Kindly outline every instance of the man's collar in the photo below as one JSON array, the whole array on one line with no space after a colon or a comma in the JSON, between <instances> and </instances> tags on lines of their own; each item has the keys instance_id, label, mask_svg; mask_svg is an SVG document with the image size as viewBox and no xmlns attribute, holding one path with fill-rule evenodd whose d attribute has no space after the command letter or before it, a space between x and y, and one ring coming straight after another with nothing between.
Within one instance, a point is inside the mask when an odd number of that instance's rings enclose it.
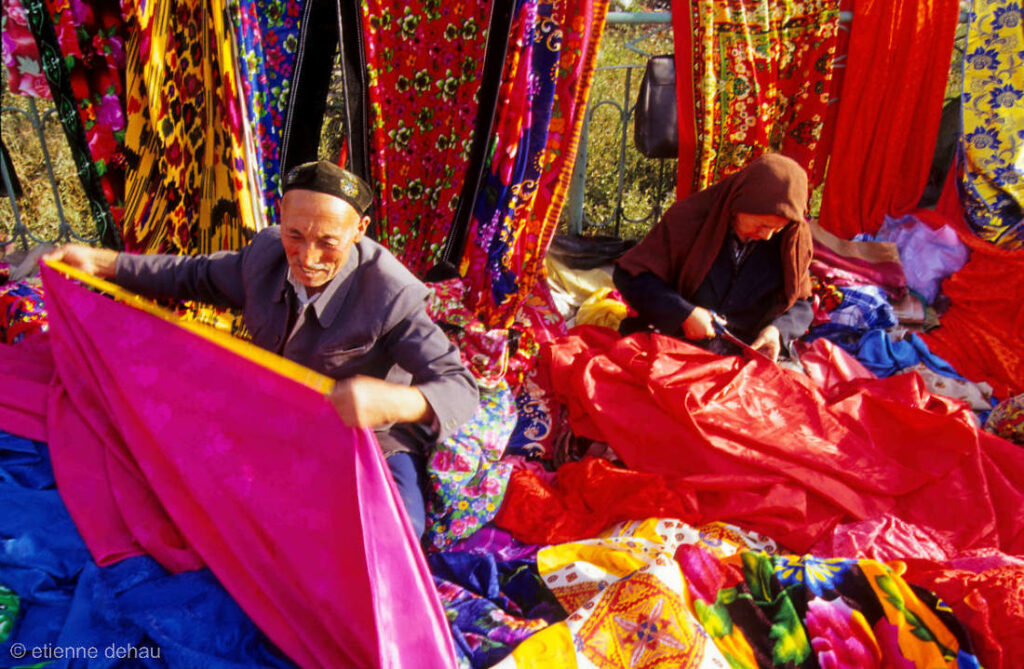
<instances>
[{"instance_id":1,"label":"man's collar","mask_svg":"<svg viewBox=\"0 0 1024 669\"><path fill-rule=\"evenodd\" d=\"M322 327L329 327L338 314L349 288L348 278L352 275L359 263L358 257L360 253L359 243L354 243L345 264L339 271L337 275L328 282L323 290L305 301L304 308L306 304L312 304L317 319ZM301 296L305 291L305 287L295 280L289 267L285 277L285 284L291 284L301 302ZM297 288L302 287L302 294Z\"/></svg>"}]
</instances>

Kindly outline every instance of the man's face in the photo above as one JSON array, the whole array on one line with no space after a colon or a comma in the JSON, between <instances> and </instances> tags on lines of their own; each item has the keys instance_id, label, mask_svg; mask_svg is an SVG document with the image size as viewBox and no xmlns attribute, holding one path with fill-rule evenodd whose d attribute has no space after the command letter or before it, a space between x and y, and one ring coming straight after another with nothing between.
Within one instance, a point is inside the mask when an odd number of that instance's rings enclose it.
<instances>
[{"instance_id":1,"label":"man's face","mask_svg":"<svg viewBox=\"0 0 1024 669\"><path fill-rule=\"evenodd\" d=\"M741 242L748 242L754 240L767 241L775 234L783 229L789 222L786 218L771 214L752 214L737 212L734 216L732 224L734 231Z\"/></svg>"},{"instance_id":2,"label":"man's face","mask_svg":"<svg viewBox=\"0 0 1024 669\"><path fill-rule=\"evenodd\" d=\"M284 194L281 203L281 239L293 277L306 288L308 292L316 293L335 277L346 262L353 246L364 234L370 217L361 217L355 208L342 199L316 191L293 189Z\"/></svg>"}]
</instances>

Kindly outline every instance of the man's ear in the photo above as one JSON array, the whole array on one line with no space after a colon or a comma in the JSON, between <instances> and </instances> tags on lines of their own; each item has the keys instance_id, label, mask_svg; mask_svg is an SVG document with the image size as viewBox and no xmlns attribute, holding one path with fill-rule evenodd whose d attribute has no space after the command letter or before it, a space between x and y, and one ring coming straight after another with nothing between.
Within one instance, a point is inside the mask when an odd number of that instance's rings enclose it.
<instances>
[{"instance_id":1,"label":"man's ear","mask_svg":"<svg viewBox=\"0 0 1024 669\"><path fill-rule=\"evenodd\" d=\"M368 215L364 215L360 220L358 227L358 233L356 238L356 242L363 237L370 223L370 218Z\"/></svg>"}]
</instances>

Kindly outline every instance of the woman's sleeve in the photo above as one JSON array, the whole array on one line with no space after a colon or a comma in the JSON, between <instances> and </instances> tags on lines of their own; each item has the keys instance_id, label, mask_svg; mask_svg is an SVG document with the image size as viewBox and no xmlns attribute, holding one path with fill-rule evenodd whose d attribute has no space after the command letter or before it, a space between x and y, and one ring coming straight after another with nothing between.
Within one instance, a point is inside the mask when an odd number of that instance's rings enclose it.
<instances>
[{"instance_id":1,"label":"woman's sleeve","mask_svg":"<svg viewBox=\"0 0 1024 669\"><path fill-rule=\"evenodd\" d=\"M641 319L653 325L664 334L674 335L680 332L683 321L687 319L695 307L653 273L647 272L634 276L624 269L616 267L613 273L613 282L627 303L637 312Z\"/></svg>"},{"instance_id":2,"label":"woman's sleeve","mask_svg":"<svg viewBox=\"0 0 1024 669\"><path fill-rule=\"evenodd\" d=\"M813 320L813 308L810 300L804 299L797 299L789 309L775 319L772 323L778 328L783 347L789 352L793 341L806 334Z\"/></svg>"}]
</instances>

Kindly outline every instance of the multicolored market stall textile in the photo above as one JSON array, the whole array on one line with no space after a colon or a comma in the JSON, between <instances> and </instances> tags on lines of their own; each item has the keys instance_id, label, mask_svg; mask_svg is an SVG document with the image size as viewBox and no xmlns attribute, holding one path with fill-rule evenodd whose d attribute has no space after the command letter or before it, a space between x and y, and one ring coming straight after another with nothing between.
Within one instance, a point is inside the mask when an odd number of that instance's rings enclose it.
<instances>
[{"instance_id":1,"label":"multicolored market stall textile","mask_svg":"<svg viewBox=\"0 0 1024 669\"><path fill-rule=\"evenodd\" d=\"M384 0L371 0L360 4L369 109L367 122L371 151L371 180L379 193L374 213L377 239L419 277L438 262L458 203L469 158L478 106L476 95L479 90L492 3L480 0L452 3L435 0L414 4Z\"/></svg>"},{"instance_id":2,"label":"multicolored market stall textile","mask_svg":"<svg viewBox=\"0 0 1024 669\"><path fill-rule=\"evenodd\" d=\"M538 552L537 563L541 576L570 615L566 621L550 626L521 643L498 668L548 666L571 667L729 667L734 669L777 666L868 667L901 666L962 668L978 666L968 634L944 604L930 593L904 582L899 564L888 565L868 559L826 559L779 553L773 541L730 525L713 524L695 528L680 521L657 518L620 524L592 539L547 547Z\"/></svg>"},{"instance_id":3,"label":"multicolored market stall textile","mask_svg":"<svg viewBox=\"0 0 1024 669\"><path fill-rule=\"evenodd\" d=\"M225 1L202 2L198 0L154 0L125 6L137 19L128 44L126 81L128 122L125 147L129 168L125 199L124 245L127 251L191 254L241 248L264 224L264 208L252 153L253 140L237 70L234 34Z\"/></svg>"},{"instance_id":4,"label":"multicolored market stall textile","mask_svg":"<svg viewBox=\"0 0 1024 669\"><path fill-rule=\"evenodd\" d=\"M544 258L556 230L568 190L607 11L608 1L586 2L579 0L524 1L524 11L534 6L536 14L534 27L526 20L521 48L510 54L503 82L502 101L490 149L485 184L477 194L469 240L461 260L462 274L472 287L470 304L485 323L493 327L508 327L544 278Z\"/></svg>"},{"instance_id":5,"label":"multicolored market stall textile","mask_svg":"<svg viewBox=\"0 0 1024 669\"><path fill-rule=\"evenodd\" d=\"M118 229L124 218L123 197L126 167L121 150L126 128L122 75L125 65L125 37L127 30L122 19L121 7L116 0L99 0L70 3L51 0L21 0L27 24L36 41L43 71L58 112L92 214L106 244L118 244ZM17 25L19 17L16 11L9 19ZM8 40L4 34L5 49Z\"/></svg>"},{"instance_id":6,"label":"multicolored market stall textile","mask_svg":"<svg viewBox=\"0 0 1024 669\"><path fill-rule=\"evenodd\" d=\"M679 154L677 192L679 197L704 189L735 172L766 151L780 152L798 161L810 174L812 186L822 182L830 144L829 101L835 97L833 64L839 35L839 0L816 0L798 3L766 3L759 0L693 0L673 3L673 27L677 68L677 91L679 114Z\"/></svg>"},{"instance_id":7,"label":"multicolored market stall textile","mask_svg":"<svg viewBox=\"0 0 1024 669\"><path fill-rule=\"evenodd\" d=\"M222 333L176 319L113 285L70 270L78 279L136 306L117 303L46 267L42 272L51 328L47 339L36 338L31 349L0 352L4 357L2 428L49 441L60 493L94 560L100 567L148 553L172 573L208 566L231 595L277 646L303 666L453 666L454 654L448 627L427 568L371 431L347 429L323 395L331 380ZM336 442L324 444L323 435L332 435Z\"/></svg>"},{"instance_id":8,"label":"multicolored market stall textile","mask_svg":"<svg viewBox=\"0 0 1024 669\"><path fill-rule=\"evenodd\" d=\"M1005 0L976 0L971 4L963 63L962 128L960 140L964 158L960 180L961 195L969 226L982 239L1009 250L1024 250L1024 134L1024 46L1024 12L1020 2Z\"/></svg>"}]
</instances>

